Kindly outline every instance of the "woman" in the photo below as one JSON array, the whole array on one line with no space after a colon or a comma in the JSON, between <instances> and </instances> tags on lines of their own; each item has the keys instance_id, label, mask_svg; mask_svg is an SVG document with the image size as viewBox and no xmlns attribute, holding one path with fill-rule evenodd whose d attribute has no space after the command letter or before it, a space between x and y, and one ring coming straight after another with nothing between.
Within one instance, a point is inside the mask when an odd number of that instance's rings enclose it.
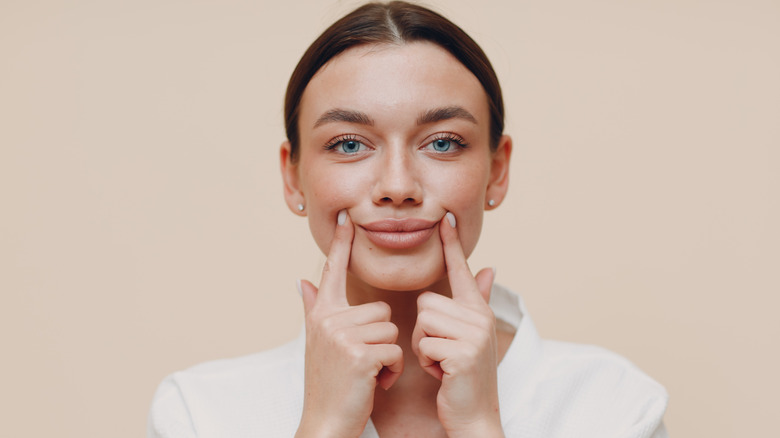
<instances>
[{"instance_id":1,"label":"woman","mask_svg":"<svg viewBox=\"0 0 780 438\"><path fill-rule=\"evenodd\" d=\"M567 437L666 437L662 421L666 400L665 390L621 358L600 349L540 341L517 295L492 284L496 272L487 268L472 276L466 261L478 241L484 211L499 206L507 192L512 140L503 134L503 104L497 78L484 53L461 29L430 10L402 2L364 5L331 26L307 50L290 79L285 104L287 136L280 153L286 203L294 213L307 217L315 241L327 257L319 288L305 280L298 283L306 315L305 336L278 349L244 358L210 363L170 376L159 388L150 414L149 436L282 436Z\"/></svg>"}]
</instances>

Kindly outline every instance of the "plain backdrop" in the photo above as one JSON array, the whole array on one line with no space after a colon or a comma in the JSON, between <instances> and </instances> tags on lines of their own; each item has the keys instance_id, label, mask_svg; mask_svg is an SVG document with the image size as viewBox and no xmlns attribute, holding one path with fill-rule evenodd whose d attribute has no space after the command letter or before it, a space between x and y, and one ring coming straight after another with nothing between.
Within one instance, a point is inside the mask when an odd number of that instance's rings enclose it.
<instances>
[{"instance_id":1,"label":"plain backdrop","mask_svg":"<svg viewBox=\"0 0 780 438\"><path fill-rule=\"evenodd\" d=\"M289 212L283 202L277 156L283 138L282 102L286 81L305 48L330 23L360 3L352 1L4 0L0 5L0 403L0 437L136 437L144 435L147 410L155 388L165 375L203 361L246 354L281 344L299 333L303 311L294 287L297 277L317 281L323 258L310 237L306 221ZM676 0L442 1L427 2L469 32L488 53L502 82L507 110L507 129L515 143L508 200L487 216L480 244L470 261L472 269L497 266L498 281L523 295L543 337L602 345L627 357L667 388L671 396L666 421L672 437L764 437L776 430L779 391L780 191L780 3L775 0L710 1Z\"/></svg>"}]
</instances>

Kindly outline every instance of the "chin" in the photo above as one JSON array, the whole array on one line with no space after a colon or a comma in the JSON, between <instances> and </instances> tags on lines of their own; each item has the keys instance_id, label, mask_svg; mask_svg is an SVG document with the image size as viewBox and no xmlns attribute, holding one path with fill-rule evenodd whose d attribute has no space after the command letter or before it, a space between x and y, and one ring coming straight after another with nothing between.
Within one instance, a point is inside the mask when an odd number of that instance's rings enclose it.
<instances>
[{"instance_id":1,"label":"chin","mask_svg":"<svg viewBox=\"0 0 780 438\"><path fill-rule=\"evenodd\" d=\"M361 281L374 288L390 291L416 291L427 290L433 285L446 277L446 272L443 261L439 263L409 265L376 267L360 265L356 266L354 265L350 266L351 273Z\"/></svg>"}]
</instances>

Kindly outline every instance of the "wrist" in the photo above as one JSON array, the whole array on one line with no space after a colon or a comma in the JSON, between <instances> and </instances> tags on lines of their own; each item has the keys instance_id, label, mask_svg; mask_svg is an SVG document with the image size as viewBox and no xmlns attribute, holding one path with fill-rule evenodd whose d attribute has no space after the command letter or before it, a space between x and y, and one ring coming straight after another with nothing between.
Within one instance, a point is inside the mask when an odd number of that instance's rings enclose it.
<instances>
[{"instance_id":1,"label":"wrist","mask_svg":"<svg viewBox=\"0 0 780 438\"><path fill-rule=\"evenodd\" d=\"M336 438L342 436L334 431L323 429L325 428L313 427L308 427L303 423L301 423L297 431L296 430L295 438Z\"/></svg>"},{"instance_id":2,"label":"wrist","mask_svg":"<svg viewBox=\"0 0 780 438\"><path fill-rule=\"evenodd\" d=\"M363 430L348 430L355 428L346 427L334 421L308 419L302 418L294 438L330 438L359 437Z\"/></svg>"},{"instance_id":3,"label":"wrist","mask_svg":"<svg viewBox=\"0 0 780 438\"><path fill-rule=\"evenodd\" d=\"M456 430L448 431L448 438L471 438L475 437L494 438L504 438L505 436L499 418L495 419L480 421L464 425Z\"/></svg>"}]
</instances>

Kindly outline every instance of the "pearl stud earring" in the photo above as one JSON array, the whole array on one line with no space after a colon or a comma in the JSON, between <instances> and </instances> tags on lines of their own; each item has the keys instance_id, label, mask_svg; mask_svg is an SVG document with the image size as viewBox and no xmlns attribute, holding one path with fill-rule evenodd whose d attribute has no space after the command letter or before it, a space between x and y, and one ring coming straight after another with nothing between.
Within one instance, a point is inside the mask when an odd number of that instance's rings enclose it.
<instances>
[{"instance_id":1,"label":"pearl stud earring","mask_svg":"<svg viewBox=\"0 0 780 438\"><path fill-rule=\"evenodd\" d=\"M496 204L495 200L491 199L488 201L488 205L491 207L495 206Z\"/></svg>"},{"instance_id":2,"label":"pearl stud earring","mask_svg":"<svg viewBox=\"0 0 780 438\"><path fill-rule=\"evenodd\" d=\"M304 209L304 205L299 203L297 206L298 211L302 212Z\"/></svg>"}]
</instances>

